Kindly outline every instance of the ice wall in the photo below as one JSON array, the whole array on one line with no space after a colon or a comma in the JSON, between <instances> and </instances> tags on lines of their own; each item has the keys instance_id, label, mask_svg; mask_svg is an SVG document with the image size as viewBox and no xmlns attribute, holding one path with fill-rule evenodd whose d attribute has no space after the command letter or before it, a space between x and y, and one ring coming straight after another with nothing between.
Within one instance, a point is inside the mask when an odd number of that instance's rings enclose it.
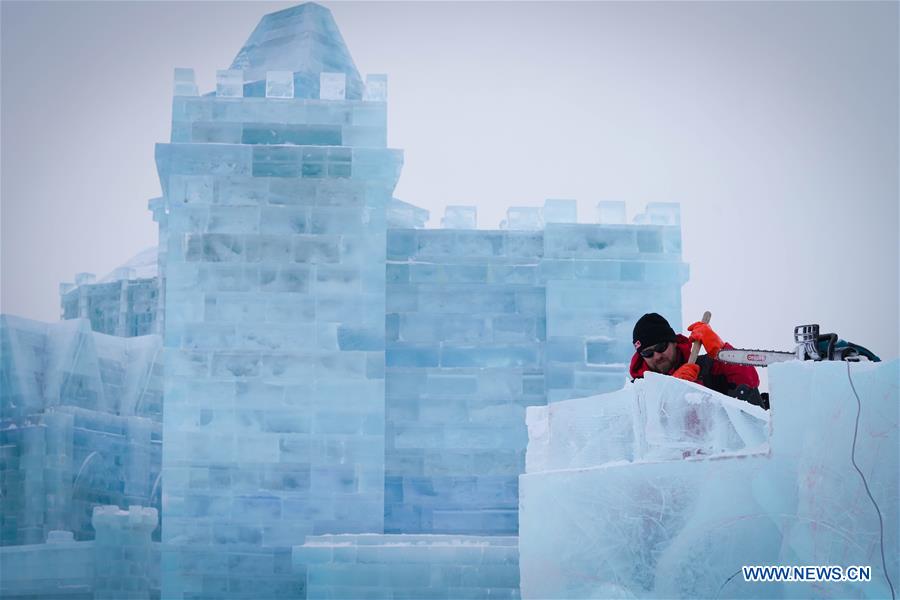
<instances>
[{"instance_id":1,"label":"ice wall","mask_svg":"<svg viewBox=\"0 0 900 600\"><path fill-rule=\"evenodd\" d=\"M681 327L681 288L688 279L688 265L681 261L680 226L675 222L650 225L596 225L561 223L547 223L544 233L544 250L541 265L541 277L546 286L546 389L549 402L595 394L620 388L632 353L631 334L634 323L644 312L657 312L665 316L677 332ZM677 214L678 205L666 205Z\"/></svg>"},{"instance_id":2,"label":"ice wall","mask_svg":"<svg viewBox=\"0 0 900 600\"><path fill-rule=\"evenodd\" d=\"M520 478L520 558L523 598L564 597L807 597L878 598L891 596L881 561L881 532L889 576L896 583L898 571L898 360L887 364L785 363L771 367L771 434L768 445L756 446L766 420L752 405L729 406L731 399L712 392L700 403L696 386L666 377L647 378L653 393L636 385L618 393L562 402L528 415L530 432L528 472ZM748 583L739 572L743 565L871 565L871 583ZM855 458L881 511L883 527L851 460L856 432ZM848 378L848 367L862 407L856 433L857 401ZM635 405L629 434L627 404L629 392ZM614 433L589 437L591 427ZM619 440L610 444L598 438Z\"/></svg>"},{"instance_id":3,"label":"ice wall","mask_svg":"<svg viewBox=\"0 0 900 600\"><path fill-rule=\"evenodd\" d=\"M541 233L505 231L425 230L391 230L388 234L386 349L386 532L478 533L507 534L516 533L517 476L522 470L526 433L523 425L525 405L545 403L543 385L544 291L538 280L538 262L543 249Z\"/></svg>"},{"instance_id":4,"label":"ice wall","mask_svg":"<svg viewBox=\"0 0 900 600\"><path fill-rule=\"evenodd\" d=\"M676 222L639 226L565 223L576 218L571 201L548 201L547 207L535 209L546 229L466 230L389 230L387 251L386 384L386 531L393 533L516 533L517 478L524 468L525 428L524 407L621 388L625 383L632 325L645 311L661 310L679 320L681 287L687 279L687 267L680 258L680 230Z\"/></svg>"}]
</instances>

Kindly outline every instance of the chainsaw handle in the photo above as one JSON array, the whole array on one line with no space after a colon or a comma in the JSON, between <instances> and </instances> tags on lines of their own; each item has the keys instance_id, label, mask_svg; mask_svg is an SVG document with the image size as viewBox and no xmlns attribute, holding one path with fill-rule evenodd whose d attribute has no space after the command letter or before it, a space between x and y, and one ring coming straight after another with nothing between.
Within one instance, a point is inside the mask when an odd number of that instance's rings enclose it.
<instances>
[{"instance_id":1,"label":"chainsaw handle","mask_svg":"<svg viewBox=\"0 0 900 600\"><path fill-rule=\"evenodd\" d=\"M687 364L695 364L698 357L701 345L701 341L694 341L692 345L691 352ZM704 311L701 321L703 323L708 324L711 318L711 314L710 311Z\"/></svg>"}]
</instances>

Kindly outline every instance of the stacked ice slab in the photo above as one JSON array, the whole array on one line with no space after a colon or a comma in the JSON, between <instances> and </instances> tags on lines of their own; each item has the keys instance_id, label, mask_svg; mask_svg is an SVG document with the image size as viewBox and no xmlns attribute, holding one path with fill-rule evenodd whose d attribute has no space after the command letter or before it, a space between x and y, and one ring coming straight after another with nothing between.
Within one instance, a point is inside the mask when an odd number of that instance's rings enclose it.
<instances>
[{"instance_id":1,"label":"stacked ice slab","mask_svg":"<svg viewBox=\"0 0 900 600\"><path fill-rule=\"evenodd\" d=\"M90 273L78 273L74 283L60 283L61 319L87 318L90 322L91 328L96 332L123 337L142 336L158 332L160 299L159 294L159 279L157 275L157 247L143 251L99 281Z\"/></svg>"},{"instance_id":2,"label":"stacked ice slab","mask_svg":"<svg viewBox=\"0 0 900 600\"><path fill-rule=\"evenodd\" d=\"M525 443L524 412L528 404L544 404L542 342L544 335L544 293L536 275L543 244L540 233L515 231L393 230L388 232L386 365L387 369L386 532L484 533L509 534L516 533L517 476L521 471Z\"/></svg>"},{"instance_id":3,"label":"stacked ice slab","mask_svg":"<svg viewBox=\"0 0 900 600\"><path fill-rule=\"evenodd\" d=\"M163 536L168 545L163 565L163 597L277 597L302 594L303 579L290 572L290 547L312 534L383 531L384 459L384 348L386 212L402 164L402 152L385 149L384 78L371 78L363 100L358 75L328 10L313 3L265 16L212 96L175 96L172 143L158 145L156 153L165 206L156 206L165 281L166 385ZM176 94L193 92L183 72L176 74ZM265 83L265 94L258 93L256 81Z\"/></svg>"},{"instance_id":4,"label":"stacked ice slab","mask_svg":"<svg viewBox=\"0 0 900 600\"><path fill-rule=\"evenodd\" d=\"M2 395L2 421L0 425L0 489L4 504L0 516L0 537L3 545L42 543L51 529L73 531L78 539L92 539L91 510L99 503L123 505L157 503L152 489L159 472L162 381L159 337L121 338L94 333L85 319L48 324L4 315L0 320L0 391Z\"/></svg>"},{"instance_id":5,"label":"stacked ice slab","mask_svg":"<svg viewBox=\"0 0 900 600\"><path fill-rule=\"evenodd\" d=\"M493 536L427 535L330 535L309 537L303 546L294 547L295 564L307 568L308 598L448 599L518 598L518 553L516 537Z\"/></svg>"},{"instance_id":6,"label":"stacked ice slab","mask_svg":"<svg viewBox=\"0 0 900 600\"><path fill-rule=\"evenodd\" d=\"M430 215L429 211L392 197L390 204L388 204L386 218L388 228L413 228L411 229L423 228Z\"/></svg>"},{"instance_id":7,"label":"stacked ice slab","mask_svg":"<svg viewBox=\"0 0 900 600\"><path fill-rule=\"evenodd\" d=\"M760 445L768 426L766 415L754 407L672 378L655 376L616 393L558 403L529 413L528 471L520 480L520 555L523 598L639 597L644 598L713 597L891 597L882 561L882 548L892 582L898 582L898 365L896 360L890 363L785 363L771 367L771 437ZM740 567L753 565L805 565L871 566L871 582L785 583L745 583Z\"/></svg>"}]
</instances>

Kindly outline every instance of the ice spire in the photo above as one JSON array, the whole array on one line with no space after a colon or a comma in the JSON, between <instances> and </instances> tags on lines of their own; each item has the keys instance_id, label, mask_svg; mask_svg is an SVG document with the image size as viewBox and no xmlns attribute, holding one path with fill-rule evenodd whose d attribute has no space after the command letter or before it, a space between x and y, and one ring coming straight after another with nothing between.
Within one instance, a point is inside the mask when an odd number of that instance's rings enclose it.
<instances>
[{"instance_id":1,"label":"ice spire","mask_svg":"<svg viewBox=\"0 0 900 600\"><path fill-rule=\"evenodd\" d=\"M346 73L347 99L360 99L363 87L361 78L330 11L321 5L309 2L276 12L264 16L235 58L230 68L244 71L245 96L265 95L266 71L290 71L294 73L295 97L306 98L319 98L319 77L322 72Z\"/></svg>"}]
</instances>

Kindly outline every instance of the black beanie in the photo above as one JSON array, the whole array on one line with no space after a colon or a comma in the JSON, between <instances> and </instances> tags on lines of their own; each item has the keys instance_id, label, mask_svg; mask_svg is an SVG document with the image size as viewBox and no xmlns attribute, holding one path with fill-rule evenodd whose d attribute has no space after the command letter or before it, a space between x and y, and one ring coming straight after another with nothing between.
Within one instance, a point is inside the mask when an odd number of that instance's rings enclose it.
<instances>
[{"instance_id":1,"label":"black beanie","mask_svg":"<svg viewBox=\"0 0 900 600\"><path fill-rule=\"evenodd\" d=\"M643 315L637 322L634 327L633 334L633 343L636 350L665 341L674 341L676 338L676 334L664 317L656 313L649 313Z\"/></svg>"}]
</instances>

